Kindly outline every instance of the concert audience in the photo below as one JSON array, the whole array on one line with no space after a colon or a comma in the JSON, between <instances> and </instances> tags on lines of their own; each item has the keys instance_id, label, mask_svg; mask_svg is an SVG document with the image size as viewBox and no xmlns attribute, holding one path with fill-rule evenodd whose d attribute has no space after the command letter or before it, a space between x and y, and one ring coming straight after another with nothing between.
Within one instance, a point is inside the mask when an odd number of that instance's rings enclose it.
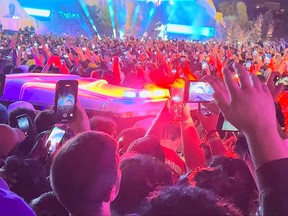
<instances>
[{"instance_id":1,"label":"concert audience","mask_svg":"<svg viewBox=\"0 0 288 216\"><path fill-rule=\"evenodd\" d=\"M122 175L119 193L117 197L111 206L114 211L120 215L130 214L134 213L143 214L145 211L145 199L149 194L151 192L155 191L158 187L163 186L167 186L172 185L171 169L162 162L156 158L148 155L140 154L139 155L127 154L121 160L120 164L120 168Z\"/></svg>"},{"instance_id":2,"label":"concert audience","mask_svg":"<svg viewBox=\"0 0 288 216\"><path fill-rule=\"evenodd\" d=\"M47 36L34 35L30 37L19 32L15 37L2 33L3 48L0 52L4 58L0 60L0 71L5 74L20 73L62 73L104 79L112 84L138 88L146 88L148 82L168 89L177 78L188 80L203 79L211 84L214 90L214 102L205 106L214 114L207 117L199 112L193 115L188 104L183 105L183 115L176 117L169 100L150 124L148 130L128 125L119 127L116 121L100 116L88 115L78 101L73 121L64 126L67 130L66 138L61 141L53 154L49 150L51 143L47 142L48 136L54 124L53 113L50 109L38 111L30 104L23 102L15 103L6 108L8 104L0 105L0 156L1 160L0 177L0 199L7 204L6 208L0 201L0 215L34 215L32 211L19 196L29 203L37 215L125 215L129 214L148 215L250 215L258 211L258 215L288 215L288 208L286 202L288 191L288 177L285 171L288 161L288 152L285 141L286 134L284 117L287 122L287 112L282 115L285 91L282 85L276 82L277 77L287 76L288 49L282 43L226 43L209 41L205 43L178 40L166 41L148 38L138 39L127 37L122 39L73 37L69 36ZM218 132L216 125L219 112L241 132L222 137ZM27 116L31 128L24 134L20 129L16 118L23 115ZM118 153L122 156L120 163Z\"/></svg>"}]
</instances>

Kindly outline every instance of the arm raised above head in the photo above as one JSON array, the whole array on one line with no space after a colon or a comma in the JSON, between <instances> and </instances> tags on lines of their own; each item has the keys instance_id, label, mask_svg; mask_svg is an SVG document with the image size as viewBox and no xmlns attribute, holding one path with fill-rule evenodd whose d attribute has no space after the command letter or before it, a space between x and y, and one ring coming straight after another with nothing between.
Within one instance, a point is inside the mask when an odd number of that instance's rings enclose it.
<instances>
[{"instance_id":1,"label":"arm raised above head","mask_svg":"<svg viewBox=\"0 0 288 216\"><path fill-rule=\"evenodd\" d=\"M244 132L249 144L249 149L256 168L257 168L270 161L284 158L288 158L288 151L284 145L282 140L277 130L277 126L276 113L273 98L267 86L261 83L257 76L249 74L241 65L235 63L234 67L239 76L240 86L233 80L231 72L226 68L223 70L225 85L215 82L214 78L208 77L205 79L211 84L215 91L214 96L216 103L227 120L240 130Z\"/></svg>"}]
</instances>

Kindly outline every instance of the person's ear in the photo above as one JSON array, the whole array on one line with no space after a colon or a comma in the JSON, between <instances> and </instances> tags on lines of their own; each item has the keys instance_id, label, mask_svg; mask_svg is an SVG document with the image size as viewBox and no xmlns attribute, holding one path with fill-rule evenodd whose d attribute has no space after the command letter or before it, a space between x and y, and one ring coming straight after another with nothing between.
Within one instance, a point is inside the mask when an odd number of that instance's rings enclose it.
<instances>
[{"instance_id":1,"label":"person's ear","mask_svg":"<svg viewBox=\"0 0 288 216\"><path fill-rule=\"evenodd\" d=\"M120 186L122 177L122 174L120 168L118 168L117 173L117 178L115 183L111 192L111 196L110 201L113 202L111 201L115 200L118 195L120 190Z\"/></svg>"},{"instance_id":2,"label":"person's ear","mask_svg":"<svg viewBox=\"0 0 288 216\"><path fill-rule=\"evenodd\" d=\"M105 202L109 202L110 203L115 200L118 195L120 189L120 185L122 176L120 169L118 169L117 174L117 178L114 185L112 186L111 190L108 190L107 193L106 193L103 201Z\"/></svg>"}]
</instances>

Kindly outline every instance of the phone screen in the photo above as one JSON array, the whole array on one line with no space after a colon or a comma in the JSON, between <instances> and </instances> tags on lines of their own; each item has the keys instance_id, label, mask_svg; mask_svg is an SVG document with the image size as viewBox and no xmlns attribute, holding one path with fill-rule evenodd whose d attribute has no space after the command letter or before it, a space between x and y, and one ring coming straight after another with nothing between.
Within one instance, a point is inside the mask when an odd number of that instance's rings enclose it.
<instances>
[{"instance_id":1,"label":"phone screen","mask_svg":"<svg viewBox=\"0 0 288 216\"><path fill-rule=\"evenodd\" d=\"M74 80L59 80L56 85L55 104L55 111L54 109L56 123L67 123L72 121L74 116L76 101L77 101L78 85L78 81Z\"/></svg>"},{"instance_id":2,"label":"phone screen","mask_svg":"<svg viewBox=\"0 0 288 216\"><path fill-rule=\"evenodd\" d=\"M0 97L2 97L4 92L5 85L6 75L5 74L1 74L0 72Z\"/></svg>"},{"instance_id":3,"label":"phone screen","mask_svg":"<svg viewBox=\"0 0 288 216\"><path fill-rule=\"evenodd\" d=\"M65 130L59 128L55 126L52 130L47 140L46 145L47 147L48 142L50 142L49 151L50 154L54 152L55 152L56 149L58 144L61 143L62 140L65 134Z\"/></svg>"},{"instance_id":4,"label":"phone screen","mask_svg":"<svg viewBox=\"0 0 288 216\"><path fill-rule=\"evenodd\" d=\"M202 105L204 104L201 103L199 103L198 110L203 116L209 116L213 113L206 107Z\"/></svg>"},{"instance_id":5,"label":"phone screen","mask_svg":"<svg viewBox=\"0 0 288 216\"><path fill-rule=\"evenodd\" d=\"M288 77L284 77L282 78L278 78L275 84L275 85L284 84L285 86L288 85Z\"/></svg>"},{"instance_id":6,"label":"phone screen","mask_svg":"<svg viewBox=\"0 0 288 216\"><path fill-rule=\"evenodd\" d=\"M217 125L216 129L217 127L217 132L218 132L222 140L225 136L227 131L228 132L238 132L238 129L236 128L229 122L225 119L222 113L220 113L218 119Z\"/></svg>"},{"instance_id":7,"label":"phone screen","mask_svg":"<svg viewBox=\"0 0 288 216\"><path fill-rule=\"evenodd\" d=\"M266 64L270 64L271 62L271 54L266 54L265 57L265 62Z\"/></svg>"},{"instance_id":8,"label":"phone screen","mask_svg":"<svg viewBox=\"0 0 288 216\"><path fill-rule=\"evenodd\" d=\"M233 131L237 132L239 130L235 127L229 122L225 119L224 119L222 127L223 132L224 131Z\"/></svg>"},{"instance_id":9,"label":"phone screen","mask_svg":"<svg viewBox=\"0 0 288 216\"><path fill-rule=\"evenodd\" d=\"M29 122L28 117L27 115L21 115L16 117L17 121L18 127L21 131L23 131L26 137L28 136L28 131L29 133L30 126Z\"/></svg>"},{"instance_id":10,"label":"phone screen","mask_svg":"<svg viewBox=\"0 0 288 216\"><path fill-rule=\"evenodd\" d=\"M202 70L206 70L208 65L206 61L203 61L202 64Z\"/></svg>"},{"instance_id":11,"label":"phone screen","mask_svg":"<svg viewBox=\"0 0 288 216\"><path fill-rule=\"evenodd\" d=\"M31 55L31 48L27 48L26 51L28 55Z\"/></svg>"},{"instance_id":12,"label":"phone screen","mask_svg":"<svg viewBox=\"0 0 288 216\"><path fill-rule=\"evenodd\" d=\"M246 62L246 69L249 70L251 69L251 61L250 60Z\"/></svg>"},{"instance_id":13,"label":"phone screen","mask_svg":"<svg viewBox=\"0 0 288 216\"><path fill-rule=\"evenodd\" d=\"M265 70L261 71L261 73L265 78L266 81L268 81L271 74L271 70L269 69L267 70L263 71Z\"/></svg>"},{"instance_id":14,"label":"phone screen","mask_svg":"<svg viewBox=\"0 0 288 216\"><path fill-rule=\"evenodd\" d=\"M184 101L188 103L208 102L209 102L213 100L213 95L214 91L212 87L211 87L209 83L202 81L186 81L185 86L184 97Z\"/></svg>"},{"instance_id":15,"label":"phone screen","mask_svg":"<svg viewBox=\"0 0 288 216\"><path fill-rule=\"evenodd\" d=\"M171 111L173 115L176 119L181 118L183 115L183 103L184 89L182 88L176 88L172 87L170 91L171 109Z\"/></svg>"}]
</instances>

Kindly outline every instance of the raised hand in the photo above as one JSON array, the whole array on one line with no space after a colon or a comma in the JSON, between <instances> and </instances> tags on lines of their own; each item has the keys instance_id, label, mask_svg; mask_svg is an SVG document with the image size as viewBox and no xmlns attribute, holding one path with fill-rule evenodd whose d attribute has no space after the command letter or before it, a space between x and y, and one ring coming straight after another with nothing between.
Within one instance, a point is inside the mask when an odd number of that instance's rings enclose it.
<instances>
[{"instance_id":1,"label":"raised hand","mask_svg":"<svg viewBox=\"0 0 288 216\"><path fill-rule=\"evenodd\" d=\"M238 64L234 64L234 68L236 72L239 76L240 86L235 82L229 69L225 68L223 71L225 86L218 82L216 82L210 78L206 79L211 85L215 91L214 96L216 103L227 120L240 130L249 132L256 129L260 129L269 125L269 127L276 127L276 118L275 109L272 96L267 86L261 83L257 76L249 74L242 66Z\"/></svg>"},{"instance_id":2,"label":"raised hand","mask_svg":"<svg viewBox=\"0 0 288 216\"><path fill-rule=\"evenodd\" d=\"M235 63L234 68L239 76L240 86L233 80L231 72L227 69L223 70L225 86L219 85L211 78L206 79L214 89L214 98L221 111L227 120L240 130L244 132L244 134L247 139L250 152L256 169L264 165L265 163L279 159L288 158L288 151L284 143L277 130L277 126L276 113L273 98L268 87L259 80L257 76L249 74L241 65Z\"/></svg>"},{"instance_id":3,"label":"raised hand","mask_svg":"<svg viewBox=\"0 0 288 216\"><path fill-rule=\"evenodd\" d=\"M71 123L69 123L69 126L74 133L76 135L81 133L84 132L90 131L90 124L89 119L85 110L81 105L79 101L80 100L77 100L75 112L75 117Z\"/></svg>"},{"instance_id":4,"label":"raised hand","mask_svg":"<svg viewBox=\"0 0 288 216\"><path fill-rule=\"evenodd\" d=\"M282 92L284 90L284 86L283 84L275 85L275 78L279 77L280 78L281 78L281 74L278 72L272 72L269 77L267 83L267 85L269 89L274 100L274 101L278 101L277 100L279 96Z\"/></svg>"}]
</instances>

